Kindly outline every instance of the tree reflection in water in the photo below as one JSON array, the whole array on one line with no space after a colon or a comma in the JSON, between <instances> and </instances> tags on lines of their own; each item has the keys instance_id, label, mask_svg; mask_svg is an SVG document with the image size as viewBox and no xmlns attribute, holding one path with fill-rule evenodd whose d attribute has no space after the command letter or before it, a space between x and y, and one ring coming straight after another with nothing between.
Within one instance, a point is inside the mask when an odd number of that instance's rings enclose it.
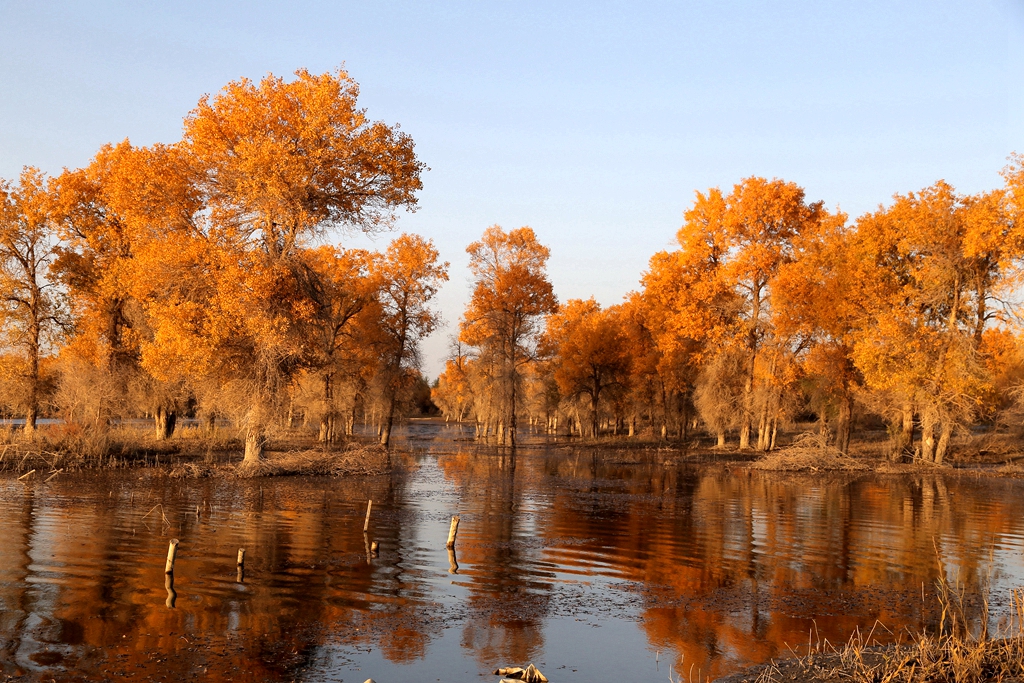
<instances>
[{"instance_id":1,"label":"tree reflection in water","mask_svg":"<svg viewBox=\"0 0 1024 683\"><path fill-rule=\"evenodd\" d=\"M390 478L175 481L151 472L99 472L70 476L47 485L0 482L0 673L35 679L141 677L289 680L355 671L386 680L421 680L450 669L480 674L499 665L544 661L547 672L566 666L595 674L625 662L682 661L713 677L807 644L809 630L837 642L880 621L892 630L935 625L932 599L936 579L957 577L971 592L992 581L994 604L1020 581L1024 498L1021 482L954 475L794 477L648 462L634 454L599 454L529 444L516 454L450 440L441 425L416 425L400 444L402 469ZM163 565L168 537L181 538L174 578L175 606L168 610ZM374 500L369 540L380 542L380 554L367 560L361 522L368 497ZM444 544L451 514L461 514L455 574ZM596 626L626 635L622 650L610 652ZM246 580L237 582L235 559L238 548L246 548ZM170 526L145 512L161 503Z\"/></svg>"}]
</instances>

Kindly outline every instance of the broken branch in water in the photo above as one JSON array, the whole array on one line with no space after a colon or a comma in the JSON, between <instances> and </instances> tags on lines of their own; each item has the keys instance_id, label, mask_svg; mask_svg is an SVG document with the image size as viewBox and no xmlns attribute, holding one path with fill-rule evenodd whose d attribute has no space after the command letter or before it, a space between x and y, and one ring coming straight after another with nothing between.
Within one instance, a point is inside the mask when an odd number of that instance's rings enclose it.
<instances>
[{"instance_id":1,"label":"broken branch in water","mask_svg":"<svg viewBox=\"0 0 1024 683\"><path fill-rule=\"evenodd\" d=\"M548 680L531 662L526 669L519 667L507 667L496 669L494 675L504 676L513 679L524 681L527 683L547 683Z\"/></svg>"},{"instance_id":2,"label":"broken branch in water","mask_svg":"<svg viewBox=\"0 0 1024 683\"><path fill-rule=\"evenodd\" d=\"M170 526L169 520L166 517L163 510L162 504L155 504L141 519L146 519L150 514L158 508L160 508L162 520L164 524Z\"/></svg>"}]
</instances>

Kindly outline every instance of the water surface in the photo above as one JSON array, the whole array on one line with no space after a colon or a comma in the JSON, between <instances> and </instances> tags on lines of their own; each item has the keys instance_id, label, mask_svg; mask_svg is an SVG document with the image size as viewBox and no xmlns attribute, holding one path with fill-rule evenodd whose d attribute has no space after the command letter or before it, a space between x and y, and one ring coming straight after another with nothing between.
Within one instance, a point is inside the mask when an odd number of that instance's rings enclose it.
<instances>
[{"instance_id":1,"label":"water surface","mask_svg":"<svg viewBox=\"0 0 1024 683\"><path fill-rule=\"evenodd\" d=\"M889 631L935 625L934 585L941 575L972 590L989 585L997 608L1024 578L1024 482L956 475L800 477L758 474L734 466L674 464L664 452L601 453L535 441L510 458L438 423L417 423L399 441L401 468L391 477L172 480L156 469L60 475L48 484L0 480L0 674L32 680L156 680L379 681L491 681L494 667L535 662L552 681L666 681L671 668L685 678L715 677L807 647L808 638L844 641L857 628L885 641ZM181 539L172 587L162 572L169 538ZM462 515L454 558L444 548L451 514ZM246 573L239 582L234 559L239 548L246 548ZM369 535L362 534L366 500L374 500ZM379 556L367 555L367 542L380 542ZM967 606L976 624L981 608Z\"/></svg>"}]
</instances>

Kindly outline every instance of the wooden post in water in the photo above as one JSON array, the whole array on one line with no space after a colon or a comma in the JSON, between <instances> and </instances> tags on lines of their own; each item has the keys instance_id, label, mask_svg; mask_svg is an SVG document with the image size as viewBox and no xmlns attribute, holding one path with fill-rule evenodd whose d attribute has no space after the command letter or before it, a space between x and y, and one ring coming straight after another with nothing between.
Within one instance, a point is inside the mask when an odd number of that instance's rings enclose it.
<instances>
[{"instance_id":1,"label":"wooden post in water","mask_svg":"<svg viewBox=\"0 0 1024 683\"><path fill-rule=\"evenodd\" d=\"M27 478L37 471L33 469L28 472L18 477L19 481L23 480Z\"/></svg>"},{"instance_id":2,"label":"wooden post in water","mask_svg":"<svg viewBox=\"0 0 1024 683\"><path fill-rule=\"evenodd\" d=\"M172 574L174 570L174 564L176 556L176 552L179 540L175 538L170 540L169 545L165 567L165 574Z\"/></svg>"},{"instance_id":3,"label":"wooden post in water","mask_svg":"<svg viewBox=\"0 0 1024 683\"><path fill-rule=\"evenodd\" d=\"M450 566L449 571L450 574L457 574L459 567L457 560L454 546L447 549Z\"/></svg>"},{"instance_id":4,"label":"wooden post in water","mask_svg":"<svg viewBox=\"0 0 1024 683\"><path fill-rule=\"evenodd\" d=\"M236 581L241 584L244 580L244 569L245 553L245 549L239 548L237 556L237 564L236 562L237 570Z\"/></svg>"},{"instance_id":5,"label":"wooden post in water","mask_svg":"<svg viewBox=\"0 0 1024 683\"><path fill-rule=\"evenodd\" d=\"M365 519L364 524L363 531L365 534L368 530L372 506L372 499L368 500L368 501Z\"/></svg>"},{"instance_id":6,"label":"wooden post in water","mask_svg":"<svg viewBox=\"0 0 1024 683\"><path fill-rule=\"evenodd\" d=\"M370 552L374 557L378 556L379 552L379 544L377 541L373 541L370 545Z\"/></svg>"},{"instance_id":7,"label":"wooden post in water","mask_svg":"<svg viewBox=\"0 0 1024 683\"><path fill-rule=\"evenodd\" d=\"M455 547L456 539L460 518L457 514L451 517L451 523L448 537L446 545L447 548L451 549Z\"/></svg>"}]
</instances>

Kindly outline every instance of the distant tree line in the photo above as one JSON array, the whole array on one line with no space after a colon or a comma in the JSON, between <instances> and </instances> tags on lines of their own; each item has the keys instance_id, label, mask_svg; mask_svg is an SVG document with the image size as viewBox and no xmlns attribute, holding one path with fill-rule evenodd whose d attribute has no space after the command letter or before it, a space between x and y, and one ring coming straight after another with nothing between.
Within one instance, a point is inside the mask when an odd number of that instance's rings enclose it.
<instances>
[{"instance_id":1,"label":"distant tree line","mask_svg":"<svg viewBox=\"0 0 1024 683\"><path fill-rule=\"evenodd\" d=\"M677 234L678 249L655 253L637 291L618 304L604 309L591 298L557 305L543 271L548 253L528 228L506 233L495 227L469 249L477 284L452 353L434 389L434 400L449 419L475 419L479 434L514 444L517 420L590 437L605 433L684 439L697 428L722 445L765 451L776 448L779 429L799 416L816 415L821 429L841 452L849 451L854 422L869 415L888 424L892 455L942 463L955 433L981 421L991 423L1015 405L1024 380L1024 350L1019 333L1019 294L1024 262L1024 157L1014 156L1003 173L1005 187L976 195L962 195L943 180L918 192L895 196L891 203L852 221L843 213L806 200L804 190L791 182L751 177L724 192L716 188L698 194Z\"/></svg>"}]
</instances>

